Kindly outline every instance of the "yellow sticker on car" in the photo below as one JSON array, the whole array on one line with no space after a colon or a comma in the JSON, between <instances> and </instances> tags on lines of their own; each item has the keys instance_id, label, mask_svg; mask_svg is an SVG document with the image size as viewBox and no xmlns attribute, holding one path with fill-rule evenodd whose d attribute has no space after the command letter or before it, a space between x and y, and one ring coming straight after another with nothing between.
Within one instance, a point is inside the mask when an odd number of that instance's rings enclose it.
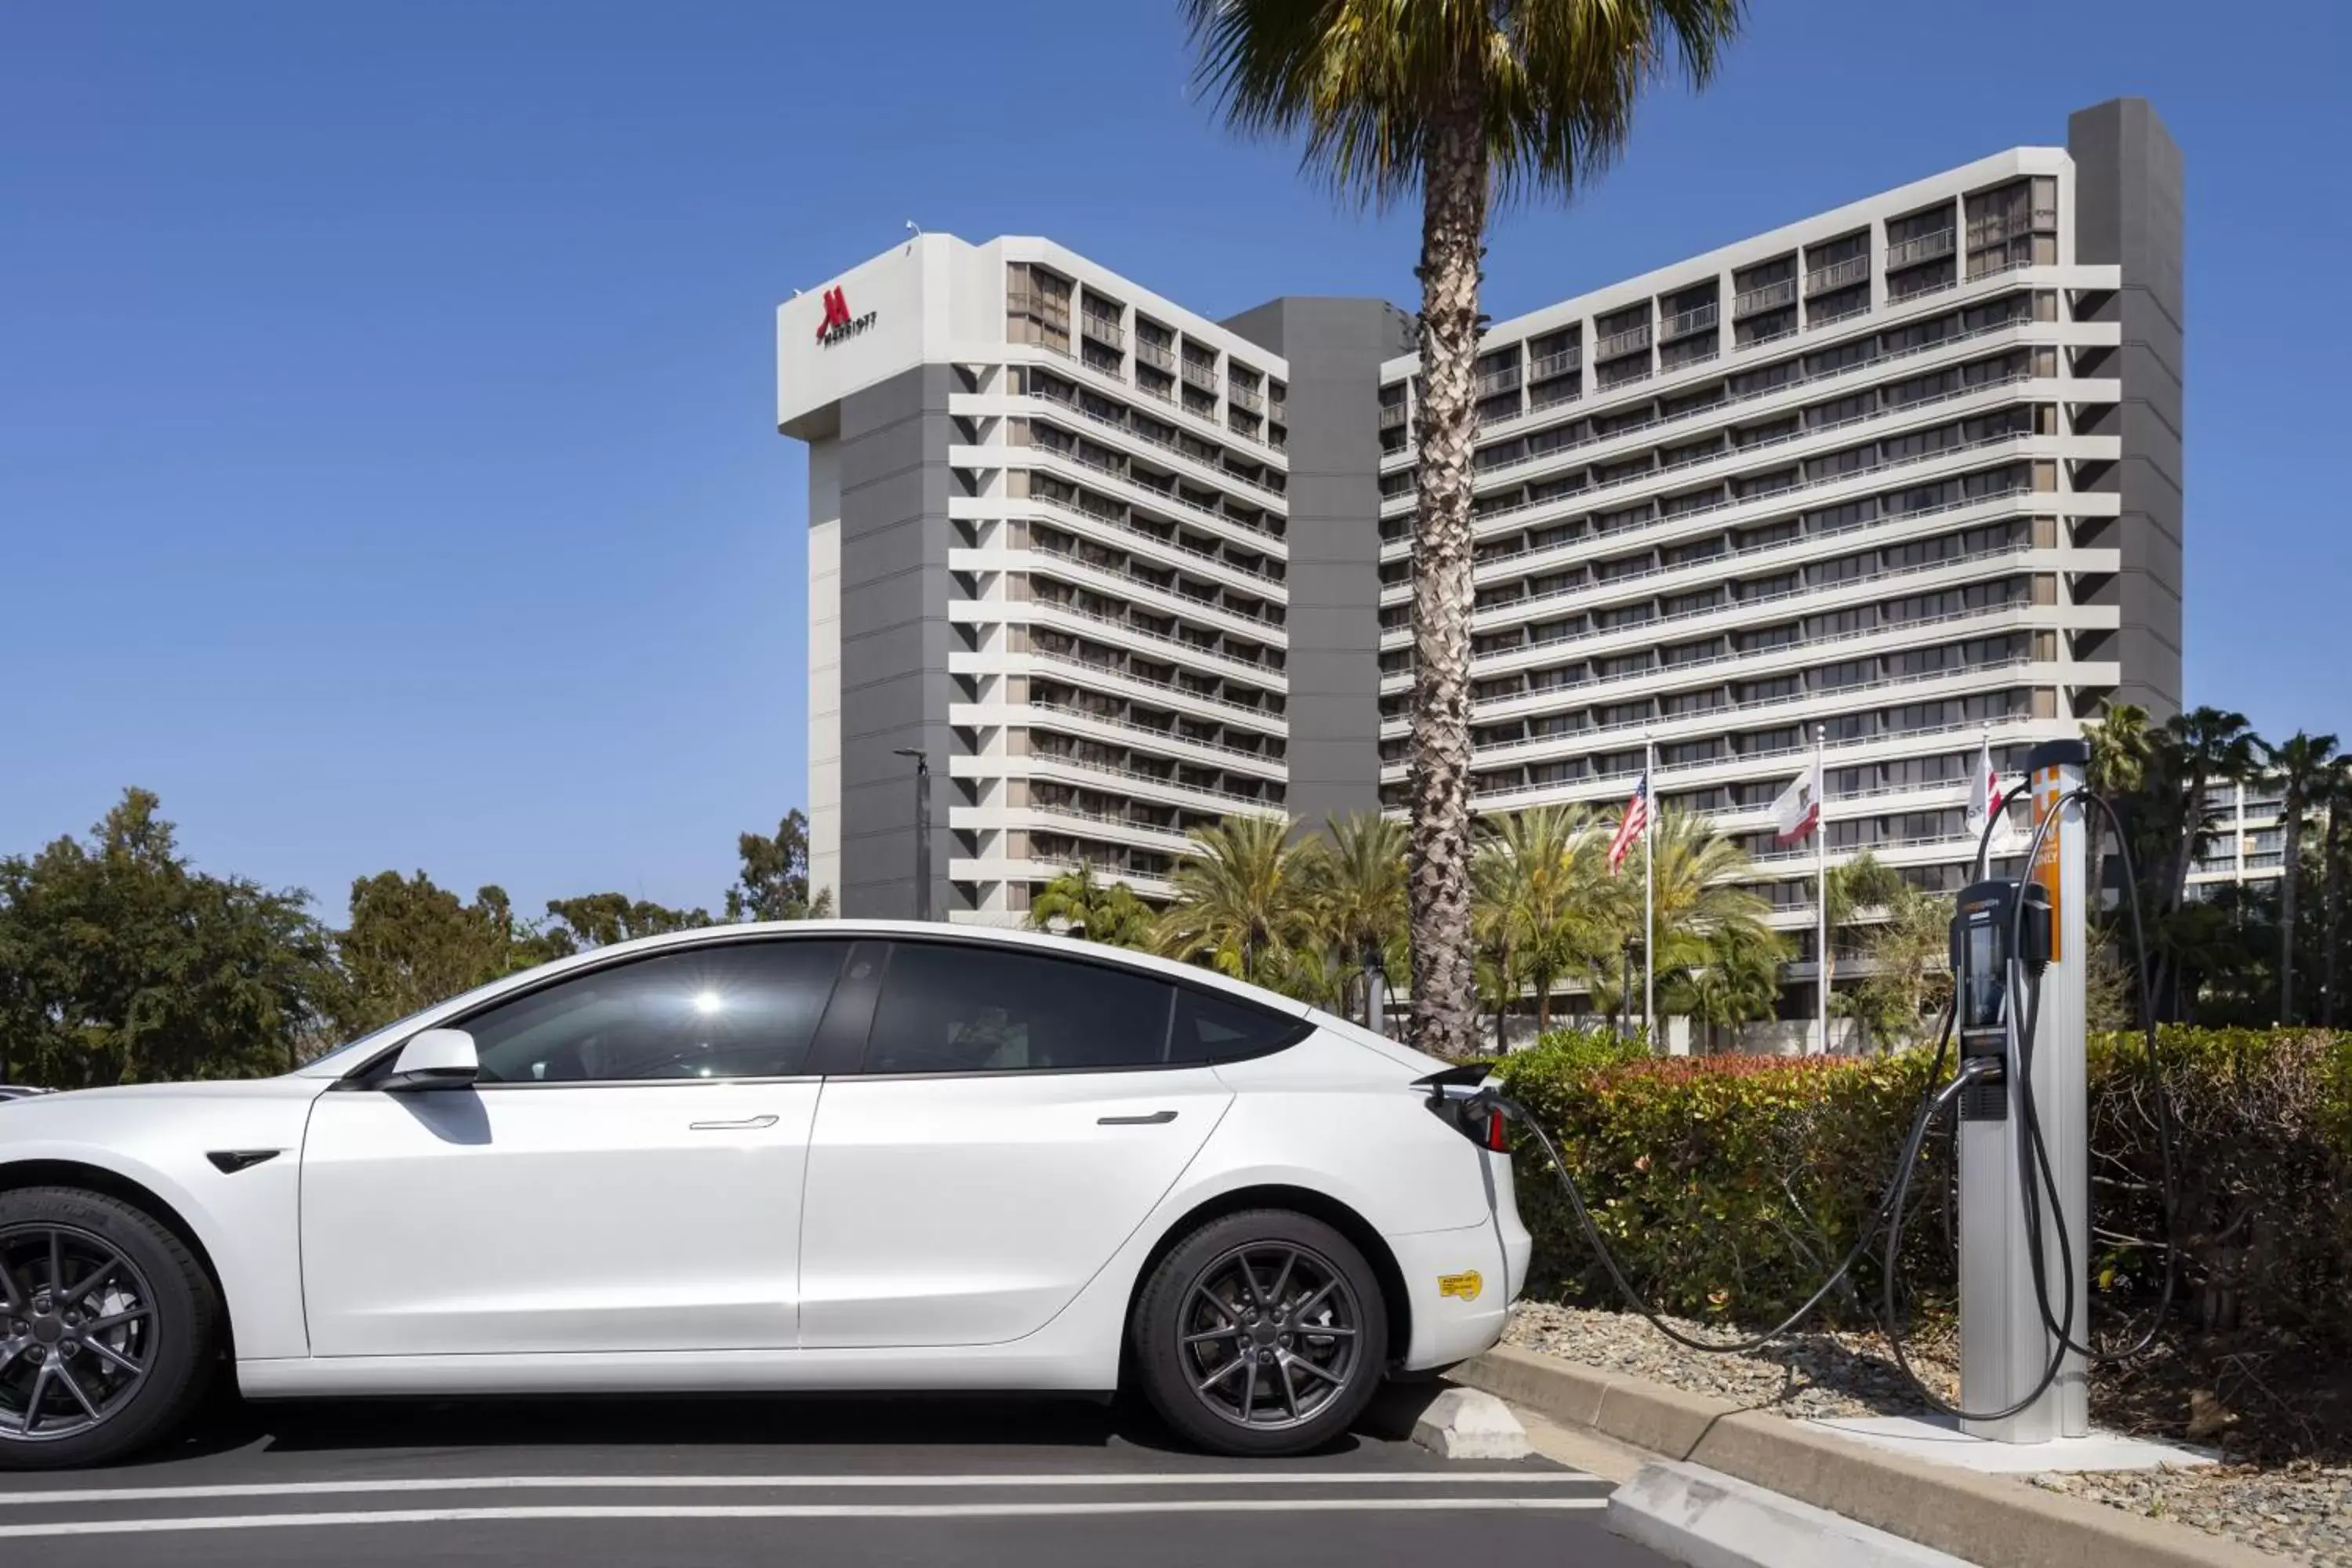
<instances>
[{"instance_id":1,"label":"yellow sticker on car","mask_svg":"<svg viewBox=\"0 0 2352 1568\"><path fill-rule=\"evenodd\" d=\"M1438 1279L1439 1291L1442 1298L1452 1298L1468 1301L1475 1300L1483 1289L1482 1275L1475 1269L1440 1276Z\"/></svg>"}]
</instances>

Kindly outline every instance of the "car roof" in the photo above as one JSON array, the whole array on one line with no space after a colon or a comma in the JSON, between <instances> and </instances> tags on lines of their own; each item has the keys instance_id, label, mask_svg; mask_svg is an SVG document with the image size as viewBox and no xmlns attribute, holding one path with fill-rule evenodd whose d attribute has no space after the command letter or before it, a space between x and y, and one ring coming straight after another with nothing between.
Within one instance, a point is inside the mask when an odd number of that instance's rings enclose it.
<instances>
[{"instance_id":1,"label":"car roof","mask_svg":"<svg viewBox=\"0 0 2352 1568\"><path fill-rule=\"evenodd\" d=\"M341 1077L355 1059L352 1047L385 1045L509 992L573 972L664 951L751 939L778 937L921 940L1027 950L1125 967L1223 993L1303 1018L1316 1011L1309 1004L1179 961L1062 934L998 926L933 921L830 919L719 924L645 937L601 946L523 971L453 997L350 1042L297 1070L307 1075Z\"/></svg>"}]
</instances>

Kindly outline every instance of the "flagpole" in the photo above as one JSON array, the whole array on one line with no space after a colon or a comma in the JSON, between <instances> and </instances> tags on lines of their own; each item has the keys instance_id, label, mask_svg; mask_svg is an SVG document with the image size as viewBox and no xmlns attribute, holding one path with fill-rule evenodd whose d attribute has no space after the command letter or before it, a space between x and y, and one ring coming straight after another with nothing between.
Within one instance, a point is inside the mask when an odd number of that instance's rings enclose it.
<instances>
[{"instance_id":1,"label":"flagpole","mask_svg":"<svg viewBox=\"0 0 2352 1568\"><path fill-rule=\"evenodd\" d=\"M1817 970L1821 1029L1821 1054L1828 1055L1830 1047L1831 934L1826 883L1827 870L1826 844L1827 829L1825 805L1826 780L1823 760L1825 746L1825 726L1817 724L1814 778L1817 889L1819 942Z\"/></svg>"},{"instance_id":2,"label":"flagpole","mask_svg":"<svg viewBox=\"0 0 2352 1568\"><path fill-rule=\"evenodd\" d=\"M1652 1054L1663 1054L1663 1046L1656 1028L1654 1010L1654 858L1652 839L1660 806L1654 784L1654 743L1645 732L1645 757L1643 782L1645 804L1643 837L1645 870L1644 998L1643 1020L1651 1037L1649 1044Z\"/></svg>"}]
</instances>

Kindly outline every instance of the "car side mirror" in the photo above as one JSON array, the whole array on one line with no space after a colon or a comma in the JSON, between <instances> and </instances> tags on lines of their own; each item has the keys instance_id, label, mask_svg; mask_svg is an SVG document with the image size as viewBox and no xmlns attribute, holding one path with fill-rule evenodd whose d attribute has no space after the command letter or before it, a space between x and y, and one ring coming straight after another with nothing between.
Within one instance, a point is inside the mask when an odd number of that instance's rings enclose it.
<instances>
[{"instance_id":1,"label":"car side mirror","mask_svg":"<svg viewBox=\"0 0 2352 1568\"><path fill-rule=\"evenodd\" d=\"M390 1074L377 1086L385 1091L398 1092L468 1087L476 1081L479 1068L476 1045L470 1034L459 1028L433 1028L413 1037L403 1047Z\"/></svg>"}]
</instances>

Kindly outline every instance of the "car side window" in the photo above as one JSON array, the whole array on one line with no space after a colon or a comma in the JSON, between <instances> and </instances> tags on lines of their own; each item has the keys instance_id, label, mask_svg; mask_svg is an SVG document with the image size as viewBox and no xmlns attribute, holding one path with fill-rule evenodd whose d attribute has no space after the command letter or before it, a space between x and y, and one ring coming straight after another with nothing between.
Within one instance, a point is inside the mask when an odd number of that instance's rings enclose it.
<instances>
[{"instance_id":1,"label":"car side window","mask_svg":"<svg viewBox=\"0 0 2352 1568\"><path fill-rule=\"evenodd\" d=\"M786 940L719 943L663 952L583 973L486 1008L456 1022L475 1037L482 1084L646 1081L794 1076L803 1072L813 1037L849 944L836 940Z\"/></svg>"},{"instance_id":2,"label":"car side window","mask_svg":"<svg viewBox=\"0 0 2352 1568\"><path fill-rule=\"evenodd\" d=\"M1166 1065L1173 986L1151 976L1103 965L994 945L899 942L892 948L866 1052L864 1071L869 1074L1064 1071Z\"/></svg>"},{"instance_id":3,"label":"car side window","mask_svg":"<svg viewBox=\"0 0 2352 1568\"><path fill-rule=\"evenodd\" d=\"M1294 1044L1313 1031L1304 1018L1288 1015L1241 999L1187 985L1180 987L1172 1023L1170 1058L1174 1062L1212 1064L1265 1055Z\"/></svg>"}]
</instances>

